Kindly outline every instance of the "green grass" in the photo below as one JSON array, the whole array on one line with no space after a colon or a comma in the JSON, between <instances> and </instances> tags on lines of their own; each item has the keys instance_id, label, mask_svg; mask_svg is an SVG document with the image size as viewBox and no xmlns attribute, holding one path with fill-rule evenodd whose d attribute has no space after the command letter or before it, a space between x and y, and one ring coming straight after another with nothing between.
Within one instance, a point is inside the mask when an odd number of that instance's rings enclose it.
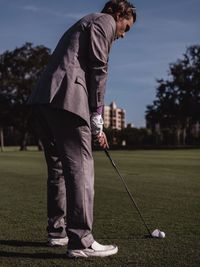
<instances>
[{"instance_id":1,"label":"green grass","mask_svg":"<svg viewBox=\"0 0 200 267\"><path fill-rule=\"evenodd\" d=\"M63 266L120 266L169 267L173 266L190 267L200 266L200 167L199 161L200 157L200 150L172 150L168 151L113 151L111 154L134 196L150 229L158 228L166 232L166 238L161 240L144 238L146 231L130 201L121 182L103 152L94 152L96 177L95 186L94 235L99 242L105 243L116 243L119 247L119 253L115 256L101 259L96 258L69 260L65 257L65 248L49 248L45 246L46 238L46 169L43 154L36 151L19 152L7 151L0 154L0 266L4 267Z\"/></svg>"}]
</instances>

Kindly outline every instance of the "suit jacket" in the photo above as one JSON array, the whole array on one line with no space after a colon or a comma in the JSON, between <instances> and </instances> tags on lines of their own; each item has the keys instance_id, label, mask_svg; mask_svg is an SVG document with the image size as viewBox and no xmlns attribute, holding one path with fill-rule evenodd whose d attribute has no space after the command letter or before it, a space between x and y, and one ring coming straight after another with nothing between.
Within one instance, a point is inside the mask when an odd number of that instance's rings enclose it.
<instances>
[{"instance_id":1,"label":"suit jacket","mask_svg":"<svg viewBox=\"0 0 200 267\"><path fill-rule=\"evenodd\" d=\"M104 96L107 77L108 57L111 45L115 38L116 27L116 23L114 19L111 15L100 13L96 13L85 16L64 33L57 45L44 72L39 81L35 89L30 96L28 103L31 104L49 104L55 107L63 109L74 113L81 117L90 125L90 112L96 111L96 109L104 104Z\"/></svg>"}]
</instances>

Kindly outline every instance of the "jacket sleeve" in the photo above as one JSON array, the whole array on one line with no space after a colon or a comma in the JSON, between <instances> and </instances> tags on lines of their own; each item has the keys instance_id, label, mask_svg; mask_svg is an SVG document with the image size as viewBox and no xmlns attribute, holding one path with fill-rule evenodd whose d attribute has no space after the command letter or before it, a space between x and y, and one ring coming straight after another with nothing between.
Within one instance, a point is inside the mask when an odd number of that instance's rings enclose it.
<instances>
[{"instance_id":1,"label":"jacket sleeve","mask_svg":"<svg viewBox=\"0 0 200 267\"><path fill-rule=\"evenodd\" d=\"M89 54L89 74L88 81L89 103L91 112L95 112L99 106L104 105L104 97L107 78L108 61L108 57L111 45L114 39L115 35L115 27L116 27L114 19L109 15L102 15L92 23L90 30Z\"/></svg>"}]
</instances>

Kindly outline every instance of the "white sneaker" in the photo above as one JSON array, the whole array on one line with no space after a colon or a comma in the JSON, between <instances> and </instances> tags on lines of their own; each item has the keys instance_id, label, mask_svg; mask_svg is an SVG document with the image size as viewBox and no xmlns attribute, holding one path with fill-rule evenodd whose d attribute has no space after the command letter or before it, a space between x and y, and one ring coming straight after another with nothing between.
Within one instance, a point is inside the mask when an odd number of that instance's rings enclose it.
<instances>
[{"instance_id":1,"label":"white sneaker","mask_svg":"<svg viewBox=\"0 0 200 267\"><path fill-rule=\"evenodd\" d=\"M102 245L95 241L94 241L92 245L88 248L83 249L67 250L67 257L70 258L87 257L104 257L116 254L118 251L118 247L114 245Z\"/></svg>"},{"instance_id":2,"label":"white sneaker","mask_svg":"<svg viewBox=\"0 0 200 267\"><path fill-rule=\"evenodd\" d=\"M63 237L65 238L48 238L48 242L47 245L52 247L55 246L66 246L68 243L68 237Z\"/></svg>"}]
</instances>

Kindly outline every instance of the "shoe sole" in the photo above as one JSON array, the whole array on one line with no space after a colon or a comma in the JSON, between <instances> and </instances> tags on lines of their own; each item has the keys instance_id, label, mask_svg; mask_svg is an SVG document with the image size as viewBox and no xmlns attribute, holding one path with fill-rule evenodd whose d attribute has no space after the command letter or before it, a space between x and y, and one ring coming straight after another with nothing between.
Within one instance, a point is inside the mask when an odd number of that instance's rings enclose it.
<instances>
[{"instance_id":1,"label":"shoe sole","mask_svg":"<svg viewBox=\"0 0 200 267\"><path fill-rule=\"evenodd\" d=\"M116 248L110 250L104 251L92 251L92 250L90 251L86 249L84 250L77 250L67 251L67 257L70 258L79 258L96 257L105 257L113 255L117 253L118 251L118 247L114 247Z\"/></svg>"},{"instance_id":2,"label":"shoe sole","mask_svg":"<svg viewBox=\"0 0 200 267\"><path fill-rule=\"evenodd\" d=\"M67 246L68 242L68 238L67 240L58 239L54 239L52 240L48 240L47 245L50 247L63 246Z\"/></svg>"}]
</instances>

